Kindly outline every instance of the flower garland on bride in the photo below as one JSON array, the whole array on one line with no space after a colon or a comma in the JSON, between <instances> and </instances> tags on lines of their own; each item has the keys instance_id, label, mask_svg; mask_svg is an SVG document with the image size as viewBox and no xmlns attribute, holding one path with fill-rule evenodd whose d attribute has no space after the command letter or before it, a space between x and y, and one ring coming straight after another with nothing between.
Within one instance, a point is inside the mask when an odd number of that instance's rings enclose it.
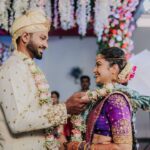
<instances>
[{"instance_id":1,"label":"flower garland on bride","mask_svg":"<svg viewBox=\"0 0 150 150\"><path fill-rule=\"evenodd\" d=\"M88 112L87 112L89 108L87 108L84 113L83 113L79 115L74 115L71 117L71 121L73 125L73 127L71 139L72 141L76 141L80 142L84 140L84 136L83 135L85 134L86 130L86 121ZM85 97L82 98L88 97L88 98L91 102L90 106L91 105L94 104L98 99L102 99L103 97L107 95L111 92L112 92L113 86L113 84L108 84L106 85L101 88L97 89L93 91L89 91L87 92ZM86 118L85 116L86 114Z\"/></svg>"}]
</instances>

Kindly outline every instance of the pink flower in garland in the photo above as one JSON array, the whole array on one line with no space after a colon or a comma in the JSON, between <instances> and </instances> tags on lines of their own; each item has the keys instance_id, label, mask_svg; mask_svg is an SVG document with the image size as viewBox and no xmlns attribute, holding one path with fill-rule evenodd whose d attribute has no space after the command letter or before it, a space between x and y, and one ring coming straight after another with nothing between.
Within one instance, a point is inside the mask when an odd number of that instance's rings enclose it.
<instances>
[{"instance_id":1,"label":"pink flower in garland","mask_svg":"<svg viewBox=\"0 0 150 150\"><path fill-rule=\"evenodd\" d=\"M115 35L117 34L117 30L115 29L114 28L111 32Z\"/></svg>"},{"instance_id":2,"label":"pink flower in garland","mask_svg":"<svg viewBox=\"0 0 150 150\"><path fill-rule=\"evenodd\" d=\"M48 84L43 82L44 83L37 84L37 86L40 91L44 91L49 89L49 85Z\"/></svg>"},{"instance_id":3,"label":"pink flower in garland","mask_svg":"<svg viewBox=\"0 0 150 150\"><path fill-rule=\"evenodd\" d=\"M45 93L41 93L40 96L41 101L42 100L46 100L48 96L47 95L49 94Z\"/></svg>"},{"instance_id":4,"label":"pink flower in garland","mask_svg":"<svg viewBox=\"0 0 150 150\"><path fill-rule=\"evenodd\" d=\"M83 120L75 120L74 123L76 126L80 126L82 121Z\"/></svg>"},{"instance_id":5,"label":"pink flower in garland","mask_svg":"<svg viewBox=\"0 0 150 150\"><path fill-rule=\"evenodd\" d=\"M34 78L35 78L36 82L38 83L43 79L41 75L40 74L36 74Z\"/></svg>"},{"instance_id":6,"label":"pink flower in garland","mask_svg":"<svg viewBox=\"0 0 150 150\"><path fill-rule=\"evenodd\" d=\"M74 138L78 138L77 139L79 138L80 140L81 136L81 131L77 129L73 129L72 131Z\"/></svg>"},{"instance_id":7,"label":"pink flower in garland","mask_svg":"<svg viewBox=\"0 0 150 150\"><path fill-rule=\"evenodd\" d=\"M76 129L75 129L71 131L73 132L72 133L75 135L76 134L77 135L82 133L78 130Z\"/></svg>"},{"instance_id":8,"label":"pink flower in garland","mask_svg":"<svg viewBox=\"0 0 150 150\"><path fill-rule=\"evenodd\" d=\"M125 28L125 24L124 23L120 23L120 28L123 30Z\"/></svg>"}]
</instances>

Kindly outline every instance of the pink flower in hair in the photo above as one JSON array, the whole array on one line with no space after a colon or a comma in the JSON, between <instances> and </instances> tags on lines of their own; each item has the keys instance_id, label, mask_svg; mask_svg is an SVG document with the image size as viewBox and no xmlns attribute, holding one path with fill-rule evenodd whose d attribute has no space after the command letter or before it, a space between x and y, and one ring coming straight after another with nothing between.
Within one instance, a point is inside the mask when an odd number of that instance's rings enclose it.
<instances>
[{"instance_id":1,"label":"pink flower in hair","mask_svg":"<svg viewBox=\"0 0 150 150\"><path fill-rule=\"evenodd\" d=\"M129 79L130 81L133 77L134 78L136 70L137 70L137 67L135 66L132 67L132 72L130 74Z\"/></svg>"}]
</instances>

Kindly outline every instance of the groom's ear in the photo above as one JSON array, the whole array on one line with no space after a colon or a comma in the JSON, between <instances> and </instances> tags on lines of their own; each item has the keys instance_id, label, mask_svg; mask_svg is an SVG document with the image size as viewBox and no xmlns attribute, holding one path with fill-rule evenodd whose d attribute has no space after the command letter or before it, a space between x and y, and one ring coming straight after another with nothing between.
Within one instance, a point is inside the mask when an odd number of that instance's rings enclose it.
<instances>
[{"instance_id":1,"label":"groom's ear","mask_svg":"<svg viewBox=\"0 0 150 150\"><path fill-rule=\"evenodd\" d=\"M25 32L21 35L21 41L25 44L27 44L30 40L31 35L29 33Z\"/></svg>"}]
</instances>

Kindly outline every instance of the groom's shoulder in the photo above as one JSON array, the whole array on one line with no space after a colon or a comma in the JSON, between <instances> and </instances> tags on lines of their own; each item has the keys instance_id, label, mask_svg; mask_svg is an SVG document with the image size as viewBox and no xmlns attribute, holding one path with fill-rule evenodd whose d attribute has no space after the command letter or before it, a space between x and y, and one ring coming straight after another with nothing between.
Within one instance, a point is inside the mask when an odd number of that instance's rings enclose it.
<instances>
[{"instance_id":1,"label":"groom's shoulder","mask_svg":"<svg viewBox=\"0 0 150 150\"><path fill-rule=\"evenodd\" d=\"M17 56L12 54L4 63L0 68L0 72L3 73L10 73L8 72L13 70L15 71L16 70L22 70L24 68L25 64L22 59L21 59Z\"/></svg>"}]
</instances>

